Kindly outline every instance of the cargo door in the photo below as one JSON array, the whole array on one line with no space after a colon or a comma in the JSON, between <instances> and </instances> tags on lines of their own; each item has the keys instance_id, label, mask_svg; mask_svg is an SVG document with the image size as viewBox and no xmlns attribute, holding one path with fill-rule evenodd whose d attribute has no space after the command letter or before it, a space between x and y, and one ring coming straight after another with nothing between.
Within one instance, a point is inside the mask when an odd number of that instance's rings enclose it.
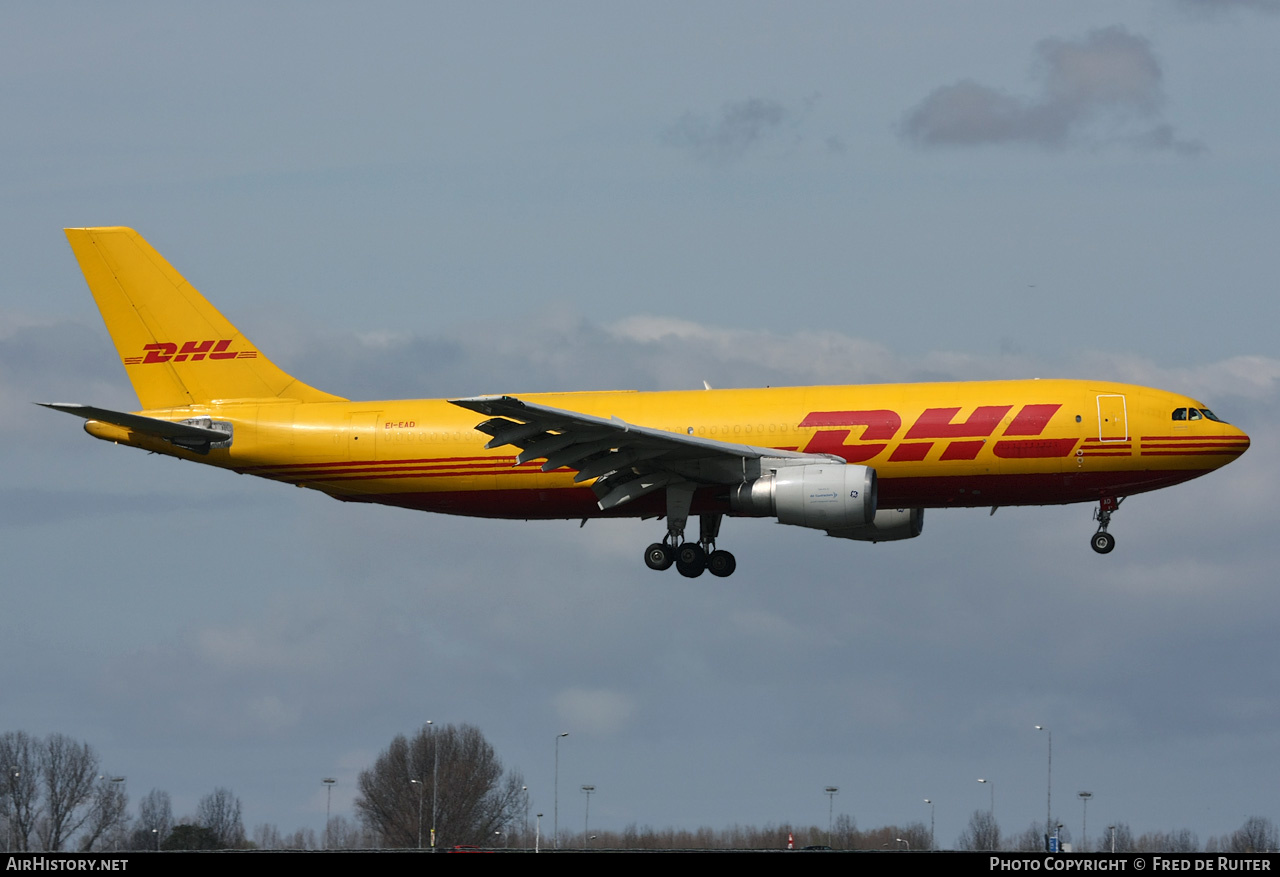
<instances>
[{"instance_id":1,"label":"cargo door","mask_svg":"<svg viewBox=\"0 0 1280 877\"><path fill-rule=\"evenodd\" d=\"M1099 434L1099 440L1103 442L1123 442L1128 440L1126 396L1120 394L1098 394L1097 403Z\"/></svg>"}]
</instances>

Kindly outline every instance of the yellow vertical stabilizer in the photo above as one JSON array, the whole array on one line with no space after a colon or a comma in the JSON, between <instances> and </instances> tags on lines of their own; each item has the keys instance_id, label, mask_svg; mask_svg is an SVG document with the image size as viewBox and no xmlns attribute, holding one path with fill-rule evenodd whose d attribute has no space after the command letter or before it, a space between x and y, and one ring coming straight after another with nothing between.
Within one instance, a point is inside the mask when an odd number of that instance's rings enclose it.
<instances>
[{"instance_id":1,"label":"yellow vertical stabilizer","mask_svg":"<svg viewBox=\"0 0 1280 877\"><path fill-rule=\"evenodd\" d=\"M143 409L160 409L237 399L273 399L311 402L344 400L300 382L273 364L133 229L121 227L64 229Z\"/></svg>"}]
</instances>

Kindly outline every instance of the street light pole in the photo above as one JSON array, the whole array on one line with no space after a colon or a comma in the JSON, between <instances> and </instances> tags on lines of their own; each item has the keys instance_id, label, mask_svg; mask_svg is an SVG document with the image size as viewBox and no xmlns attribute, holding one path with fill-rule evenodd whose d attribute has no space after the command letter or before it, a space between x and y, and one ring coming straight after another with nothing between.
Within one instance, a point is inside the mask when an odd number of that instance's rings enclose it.
<instances>
[{"instance_id":1,"label":"street light pole","mask_svg":"<svg viewBox=\"0 0 1280 877\"><path fill-rule=\"evenodd\" d=\"M418 785L419 789L418 827L418 832L417 849L422 850L422 826L423 798L425 790L425 785L421 780L415 779L410 779L410 783Z\"/></svg>"},{"instance_id":2,"label":"street light pole","mask_svg":"<svg viewBox=\"0 0 1280 877\"><path fill-rule=\"evenodd\" d=\"M934 829L935 824L934 817L934 804L933 800L925 797L924 802L930 805L931 810L930 833L930 849L935 851L936 847Z\"/></svg>"},{"instance_id":3,"label":"street light pole","mask_svg":"<svg viewBox=\"0 0 1280 877\"><path fill-rule=\"evenodd\" d=\"M553 825L553 844L555 849L559 849L558 818L558 752L560 739L568 736L568 732L564 732L557 735L555 741L555 759L554 790L553 794L554 800Z\"/></svg>"},{"instance_id":4,"label":"street light pole","mask_svg":"<svg viewBox=\"0 0 1280 877\"><path fill-rule=\"evenodd\" d=\"M327 792L326 815L326 822L324 834L324 849L328 851L330 844L331 800L332 787L336 782L336 778L330 777L322 778L322 782L326 787Z\"/></svg>"},{"instance_id":5,"label":"street light pole","mask_svg":"<svg viewBox=\"0 0 1280 877\"><path fill-rule=\"evenodd\" d=\"M431 851L435 853L436 845L437 809L438 795L438 746L435 737L433 722L429 719L426 724L430 729L430 738L433 754L433 801L430 840Z\"/></svg>"},{"instance_id":6,"label":"street light pole","mask_svg":"<svg viewBox=\"0 0 1280 877\"><path fill-rule=\"evenodd\" d=\"M1047 782L1047 799L1046 822L1046 838L1052 832L1051 821L1051 789L1052 767L1052 735L1051 730L1044 726L1040 725L1034 725L1035 729L1047 732L1048 738L1048 759Z\"/></svg>"},{"instance_id":7,"label":"street light pole","mask_svg":"<svg viewBox=\"0 0 1280 877\"><path fill-rule=\"evenodd\" d=\"M990 813L993 823L994 821L994 782L988 779L980 778L977 781L982 784L988 785L990 789Z\"/></svg>"},{"instance_id":8,"label":"street light pole","mask_svg":"<svg viewBox=\"0 0 1280 877\"><path fill-rule=\"evenodd\" d=\"M590 796L595 790L595 785L582 785L581 788L586 796L586 805L584 819L584 848L590 846L589 825L589 812Z\"/></svg>"},{"instance_id":9,"label":"street light pole","mask_svg":"<svg viewBox=\"0 0 1280 877\"><path fill-rule=\"evenodd\" d=\"M115 776L107 777L101 774L98 780L107 780L110 784L109 803L111 818L112 848L113 852L118 850L118 825L120 816L124 808L121 803L122 792L120 792L121 784L125 783L127 777L121 776Z\"/></svg>"},{"instance_id":10,"label":"street light pole","mask_svg":"<svg viewBox=\"0 0 1280 877\"><path fill-rule=\"evenodd\" d=\"M833 809L834 796L839 792L838 787L833 786L829 786L824 789L829 798L829 819L827 845L831 847L832 841Z\"/></svg>"},{"instance_id":11,"label":"street light pole","mask_svg":"<svg viewBox=\"0 0 1280 877\"><path fill-rule=\"evenodd\" d=\"M1082 827L1081 852L1087 851L1087 805L1089 800L1092 796L1092 793L1088 791L1080 791L1077 796L1082 800L1083 811L1082 818Z\"/></svg>"}]
</instances>

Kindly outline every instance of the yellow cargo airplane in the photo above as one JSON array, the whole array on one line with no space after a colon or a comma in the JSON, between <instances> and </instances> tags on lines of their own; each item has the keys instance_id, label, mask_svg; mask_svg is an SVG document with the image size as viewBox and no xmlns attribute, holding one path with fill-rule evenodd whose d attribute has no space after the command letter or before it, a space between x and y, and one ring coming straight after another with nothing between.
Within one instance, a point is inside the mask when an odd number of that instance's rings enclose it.
<instances>
[{"instance_id":1,"label":"yellow cargo airplane","mask_svg":"<svg viewBox=\"0 0 1280 877\"><path fill-rule=\"evenodd\" d=\"M1092 549L1105 555L1115 546L1107 524L1124 497L1169 486L1206 474L1245 453L1250 438L1195 400L1175 393L1105 381L1043 380L689 391L498 395L446 400L350 401L301 383L274 365L133 229L114 227L65 230L143 409L133 414L58 402L46 406L84 418L93 437L316 490L345 501L380 503L442 513L514 519L583 519L598 517L666 517L666 535L645 550L645 563L656 571L675 566L685 576L732 574L734 555L715 547L723 516L764 517L853 540L879 542L920 536L924 509L1097 502ZM697 540L684 536L691 514L700 520Z\"/></svg>"}]
</instances>

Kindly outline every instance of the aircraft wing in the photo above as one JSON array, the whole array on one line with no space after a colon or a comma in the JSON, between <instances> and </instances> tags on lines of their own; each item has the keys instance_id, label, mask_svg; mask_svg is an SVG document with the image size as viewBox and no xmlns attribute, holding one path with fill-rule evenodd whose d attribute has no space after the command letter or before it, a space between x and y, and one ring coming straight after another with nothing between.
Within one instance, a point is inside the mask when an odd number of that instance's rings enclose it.
<instances>
[{"instance_id":1,"label":"aircraft wing","mask_svg":"<svg viewBox=\"0 0 1280 877\"><path fill-rule=\"evenodd\" d=\"M163 438L183 447L207 447L212 443L225 443L230 437L228 432L205 428L188 423L170 421L73 403L36 403L43 407L65 412L89 420L99 421L126 428L134 432ZM201 418L205 423L209 422L209 418Z\"/></svg>"},{"instance_id":2,"label":"aircraft wing","mask_svg":"<svg viewBox=\"0 0 1280 877\"><path fill-rule=\"evenodd\" d=\"M816 462L846 461L836 457L731 443L632 424L615 417L606 418L530 403L511 396L483 396L449 401L459 406L491 417L474 428L493 437L484 447L490 449L507 445L519 448L516 465L543 458L542 471L547 472L564 467L576 469L575 483L596 479L592 486L604 511L671 484L680 483L734 485L759 476L771 463L773 467Z\"/></svg>"}]
</instances>

